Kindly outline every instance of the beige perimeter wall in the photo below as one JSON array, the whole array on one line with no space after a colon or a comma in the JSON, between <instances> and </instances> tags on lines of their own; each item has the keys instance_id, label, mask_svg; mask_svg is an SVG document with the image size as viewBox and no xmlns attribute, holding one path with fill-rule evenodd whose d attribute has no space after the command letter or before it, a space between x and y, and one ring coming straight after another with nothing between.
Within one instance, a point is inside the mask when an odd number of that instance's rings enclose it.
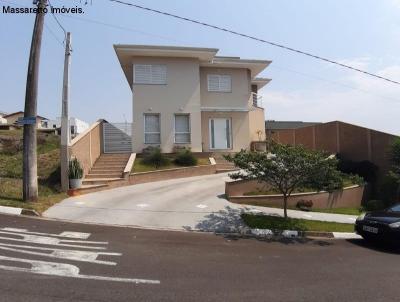
<instances>
[{"instance_id":1,"label":"beige perimeter wall","mask_svg":"<svg viewBox=\"0 0 400 302\"><path fill-rule=\"evenodd\" d=\"M78 136L71 142L70 151L70 157L76 157L79 161L83 167L84 172L85 176L90 170L94 163L100 155L102 150L102 122L97 122L88 129L88 130Z\"/></svg>"}]
</instances>

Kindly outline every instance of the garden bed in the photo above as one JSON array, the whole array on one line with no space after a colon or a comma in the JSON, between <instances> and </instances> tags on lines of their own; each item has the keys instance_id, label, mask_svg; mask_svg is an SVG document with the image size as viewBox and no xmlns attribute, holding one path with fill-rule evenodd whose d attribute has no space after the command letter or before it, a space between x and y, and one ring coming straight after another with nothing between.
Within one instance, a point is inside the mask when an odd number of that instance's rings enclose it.
<instances>
[{"instance_id":1,"label":"garden bed","mask_svg":"<svg viewBox=\"0 0 400 302\"><path fill-rule=\"evenodd\" d=\"M304 219L286 218L275 216L262 215L248 214L242 214L241 216L246 225L252 228L278 230L310 231L329 232L354 232L354 225L352 224L332 222L309 220Z\"/></svg>"},{"instance_id":2,"label":"garden bed","mask_svg":"<svg viewBox=\"0 0 400 302\"><path fill-rule=\"evenodd\" d=\"M157 167L155 165L147 164L144 161L143 157L140 155L137 156L133 166L132 169L131 173L136 173L145 172L156 171L172 169L177 168L189 167L191 166L178 165L174 163L174 161L176 157L174 155L170 154L165 156L168 160L169 161L165 164ZM204 157L196 156L197 160L197 162L196 166L210 165L210 162L208 157Z\"/></svg>"}]
</instances>

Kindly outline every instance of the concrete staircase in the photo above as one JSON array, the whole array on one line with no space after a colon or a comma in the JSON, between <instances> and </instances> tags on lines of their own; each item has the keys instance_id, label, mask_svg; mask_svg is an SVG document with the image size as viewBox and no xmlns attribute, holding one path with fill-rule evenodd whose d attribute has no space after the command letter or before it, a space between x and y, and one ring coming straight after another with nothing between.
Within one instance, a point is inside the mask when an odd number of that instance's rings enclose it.
<instances>
[{"instance_id":1,"label":"concrete staircase","mask_svg":"<svg viewBox=\"0 0 400 302\"><path fill-rule=\"evenodd\" d=\"M119 180L123 179L123 173L130 156L130 153L122 153L120 154L101 154L99 158L98 158L90 171L84 178L82 185L82 189L87 189L94 188L100 186L106 186L108 182L113 181Z\"/></svg>"},{"instance_id":2,"label":"concrete staircase","mask_svg":"<svg viewBox=\"0 0 400 302\"><path fill-rule=\"evenodd\" d=\"M225 154L219 153L213 153L212 156L215 159L217 167L216 173L222 173L236 171L237 169L234 165L233 163L227 161L223 156Z\"/></svg>"}]
</instances>

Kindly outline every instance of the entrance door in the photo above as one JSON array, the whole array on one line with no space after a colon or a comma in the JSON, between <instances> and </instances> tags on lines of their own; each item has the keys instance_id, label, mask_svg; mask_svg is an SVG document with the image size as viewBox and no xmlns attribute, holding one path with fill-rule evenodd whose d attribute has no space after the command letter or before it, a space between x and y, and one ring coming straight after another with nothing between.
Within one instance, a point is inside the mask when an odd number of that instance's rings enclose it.
<instances>
[{"instance_id":1,"label":"entrance door","mask_svg":"<svg viewBox=\"0 0 400 302\"><path fill-rule=\"evenodd\" d=\"M209 120L210 138L210 149L230 149L231 147L231 119L227 118L213 118Z\"/></svg>"}]
</instances>

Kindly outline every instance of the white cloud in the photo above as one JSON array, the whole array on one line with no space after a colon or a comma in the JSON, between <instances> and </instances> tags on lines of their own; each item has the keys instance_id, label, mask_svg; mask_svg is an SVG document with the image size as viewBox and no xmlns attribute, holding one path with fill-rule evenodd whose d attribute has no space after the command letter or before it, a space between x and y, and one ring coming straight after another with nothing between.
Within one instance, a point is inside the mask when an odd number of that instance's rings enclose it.
<instances>
[{"instance_id":1,"label":"white cloud","mask_svg":"<svg viewBox=\"0 0 400 302\"><path fill-rule=\"evenodd\" d=\"M263 100L267 119L284 120L296 120L329 122L327 121L339 120L395 134L400 134L400 123L398 122L400 114L400 86L354 72L334 81L341 83L346 86L354 87L354 89L346 88L333 84L316 82L314 88L306 89L301 89L290 92L265 88L263 95ZM385 67L377 72L378 74L395 80L400 81L400 65L394 65ZM358 60L362 63L369 60Z\"/></svg>"}]
</instances>

